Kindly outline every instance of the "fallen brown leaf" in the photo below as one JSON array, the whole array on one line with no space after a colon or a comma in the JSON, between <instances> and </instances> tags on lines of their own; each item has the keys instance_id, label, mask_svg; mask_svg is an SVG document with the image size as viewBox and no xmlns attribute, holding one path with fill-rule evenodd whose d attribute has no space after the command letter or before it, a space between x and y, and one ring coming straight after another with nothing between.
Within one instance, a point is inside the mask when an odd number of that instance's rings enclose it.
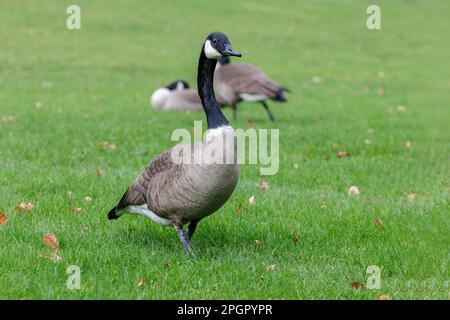
<instances>
[{"instance_id":1,"label":"fallen brown leaf","mask_svg":"<svg viewBox=\"0 0 450 320\"><path fill-rule=\"evenodd\" d=\"M252 195L249 199L249 205L252 206L256 203L256 199L255 196Z\"/></svg>"},{"instance_id":2,"label":"fallen brown leaf","mask_svg":"<svg viewBox=\"0 0 450 320\"><path fill-rule=\"evenodd\" d=\"M238 203L240 204L236 207L235 211L238 213L241 211L243 206L242 203Z\"/></svg>"},{"instance_id":3,"label":"fallen brown leaf","mask_svg":"<svg viewBox=\"0 0 450 320\"><path fill-rule=\"evenodd\" d=\"M8 222L8 218L5 213L0 212L0 225L6 225Z\"/></svg>"},{"instance_id":4,"label":"fallen brown leaf","mask_svg":"<svg viewBox=\"0 0 450 320\"><path fill-rule=\"evenodd\" d=\"M53 249L53 250L57 250L59 248L59 244L58 240L54 234L52 233L45 233L42 238L42 241L44 245Z\"/></svg>"},{"instance_id":5,"label":"fallen brown leaf","mask_svg":"<svg viewBox=\"0 0 450 320\"><path fill-rule=\"evenodd\" d=\"M322 209L324 209L328 207L324 204L321 204L320 207Z\"/></svg>"},{"instance_id":6,"label":"fallen brown leaf","mask_svg":"<svg viewBox=\"0 0 450 320\"><path fill-rule=\"evenodd\" d=\"M103 148L107 148L113 150L117 148L117 146L115 144L108 141L101 141L100 144Z\"/></svg>"},{"instance_id":7,"label":"fallen brown leaf","mask_svg":"<svg viewBox=\"0 0 450 320\"><path fill-rule=\"evenodd\" d=\"M257 183L257 188L262 191L267 191L269 188L269 183L265 181L259 181L261 182Z\"/></svg>"},{"instance_id":8,"label":"fallen brown leaf","mask_svg":"<svg viewBox=\"0 0 450 320\"><path fill-rule=\"evenodd\" d=\"M383 224L382 220L380 218L376 218L375 222L375 226L378 227L382 226Z\"/></svg>"},{"instance_id":9,"label":"fallen brown leaf","mask_svg":"<svg viewBox=\"0 0 450 320\"><path fill-rule=\"evenodd\" d=\"M103 171L99 168L96 168L96 176L98 177L103 175Z\"/></svg>"},{"instance_id":10,"label":"fallen brown leaf","mask_svg":"<svg viewBox=\"0 0 450 320\"><path fill-rule=\"evenodd\" d=\"M137 286L138 288L144 285L145 283L145 281L143 277L138 283Z\"/></svg>"},{"instance_id":11,"label":"fallen brown leaf","mask_svg":"<svg viewBox=\"0 0 450 320\"><path fill-rule=\"evenodd\" d=\"M366 285L358 281L352 281L351 283L351 287L354 288L358 289L365 288L366 288Z\"/></svg>"},{"instance_id":12,"label":"fallen brown leaf","mask_svg":"<svg viewBox=\"0 0 450 320\"><path fill-rule=\"evenodd\" d=\"M169 269L173 268L172 267L172 264L169 262L168 262L164 264L164 268Z\"/></svg>"},{"instance_id":13,"label":"fallen brown leaf","mask_svg":"<svg viewBox=\"0 0 450 320\"><path fill-rule=\"evenodd\" d=\"M357 195L361 194L360 193L359 189L355 186L351 186L348 191L348 195L352 196Z\"/></svg>"},{"instance_id":14,"label":"fallen brown leaf","mask_svg":"<svg viewBox=\"0 0 450 320\"><path fill-rule=\"evenodd\" d=\"M346 151L340 151L336 153L336 155L338 158L345 157L349 156L349 153Z\"/></svg>"},{"instance_id":15,"label":"fallen brown leaf","mask_svg":"<svg viewBox=\"0 0 450 320\"><path fill-rule=\"evenodd\" d=\"M409 141L405 141L403 144L403 146L407 149L411 149L412 145L413 144Z\"/></svg>"},{"instance_id":16,"label":"fallen brown leaf","mask_svg":"<svg viewBox=\"0 0 450 320\"><path fill-rule=\"evenodd\" d=\"M68 198L73 198L73 192L72 191L68 191L67 194Z\"/></svg>"},{"instance_id":17,"label":"fallen brown leaf","mask_svg":"<svg viewBox=\"0 0 450 320\"><path fill-rule=\"evenodd\" d=\"M251 119L247 119L247 124L251 127L253 124L253 120Z\"/></svg>"},{"instance_id":18,"label":"fallen brown leaf","mask_svg":"<svg viewBox=\"0 0 450 320\"><path fill-rule=\"evenodd\" d=\"M416 195L415 193L411 193L407 195L407 199L411 202L415 200L416 199Z\"/></svg>"},{"instance_id":19,"label":"fallen brown leaf","mask_svg":"<svg viewBox=\"0 0 450 320\"><path fill-rule=\"evenodd\" d=\"M391 300L389 296L387 295L380 295L378 298L378 300Z\"/></svg>"},{"instance_id":20,"label":"fallen brown leaf","mask_svg":"<svg viewBox=\"0 0 450 320\"><path fill-rule=\"evenodd\" d=\"M20 212L24 212L32 210L35 206L33 203L29 202L22 202L16 207L16 211Z\"/></svg>"},{"instance_id":21,"label":"fallen brown leaf","mask_svg":"<svg viewBox=\"0 0 450 320\"><path fill-rule=\"evenodd\" d=\"M89 196L86 196L84 199L85 202L91 202L92 200L93 199Z\"/></svg>"},{"instance_id":22,"label":"fallen brown leaf","mask_svg":"<svg viewBox=\"0 0 450 320\"><path fill-rule=\"evenodd\" d=\"M76 207L72 209L74 213L79 214L82 212L82 208Z\"/></svg>"},{"instance_id":23,"label":"fallen brown leaf","mask_svg":"<svg viewBox=\"0 0 450 320\"><path fill-rule=\"evenodd\" d=\"M268 271L273 271L277 269L277 265L275 264L268 264L270 265L265 265L265 270Z\"/></svg>"}]
</instances>

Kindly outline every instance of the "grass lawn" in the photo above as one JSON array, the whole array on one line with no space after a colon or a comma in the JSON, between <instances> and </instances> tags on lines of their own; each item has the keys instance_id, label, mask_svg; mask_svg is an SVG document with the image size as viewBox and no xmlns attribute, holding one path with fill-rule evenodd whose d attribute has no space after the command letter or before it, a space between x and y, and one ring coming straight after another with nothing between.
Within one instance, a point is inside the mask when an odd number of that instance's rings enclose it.
<instances>
[{"instance_id":1,"label":"grass lawn","mask_svg":"<svg viewBox=\"0 0 450 320\"><path fill-rule=\"evenodd\" d=\"M218 3L197 0L116 2L77 0L81 8L81 30L66 30L66 9L73 1L1 1L0 5L0 209L9 221L0 227L0 299L213 299L217 298L270 299L376 299L382 294L394 299L449 299L450 212L449 207L450 43L448 39L450 4L446 1L377 1L382 13L382 31L366 29L366 7L374 1L225 1ZM263 192L255 186L261 179L258 166L242 165L239 185L225 207L201 222L191 244L200 256L194 261L185 254L175 232L142 217L127 215L114 222L105 217L140 171L154 156L173 145L169 138L175 128L193 129L193 120L205 120L203 113L159 112L149 107L149 96L155 88L182 77L194 85L200 44L208 33L219 30L228 34L234 47L243 53L242 61L253 63L292 91L285 105L270 104L278 121L270 123L261 105L240 104L237 121L231 121L231 109L224 111L235 128L248 128L250 118L256 128L280 128L280 169L278 174L264 178L271 188ZM41 237L47 232L55 234L60 243L59 262L52 261ZM67 266L76 264L81 270L81 290L66 288ZM357 288L366 284L370 264L381 269L381 289ZM30 202L36 207L22 213L15 209L22 202ZM347 191L352 184L360 189L360 196L348 196ZM336 157L338 151L348 151L349 157ZM257 202L251 207L248 200L253 194Z\"/></svg>"}]
</instances>

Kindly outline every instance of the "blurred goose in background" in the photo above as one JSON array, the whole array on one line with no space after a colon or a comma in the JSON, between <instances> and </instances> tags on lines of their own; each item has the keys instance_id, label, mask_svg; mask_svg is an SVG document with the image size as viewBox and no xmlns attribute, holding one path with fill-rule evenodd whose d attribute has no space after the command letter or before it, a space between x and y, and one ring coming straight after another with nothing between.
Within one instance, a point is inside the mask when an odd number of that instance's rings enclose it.
<instances>
[{"instance_id":1,"label":"blurred goose in background","mask_svg":"<svg viewBox=\"0 0 450 320\"><path fill-rule=\"evenodd\" d=\"M152 95L150 99L152 105L155 109L172 110L184 110L199 111L203 110L200 98L197 91L190 89L189 85L186 81L182 80L178 80L171 83L165 87L157 89Z\"/></svg>"},{"instance_id":2,"label":"blurred goose in background","mask_svg":"<svg viewBox=\"0 0 450 320\"><path fill-rule=\"evenodd\" d=\"M155 109L172 110L203 111L203 107L201 101L198 91L191 89L187 81L183 80L176 80L165 87L157 89L152 95L150 99L151 104ZM216 99L221 107L226 103L220 99Z\"/></svg>"},{"instance_id":3,"label":"blurred goose in background","mask_svg":"<svg viewBox=\"0 0 450 320\"><path fill-rule=\"evenodd\" d=\"M180 144L158 155L141 173L131 186L126 191L119 202L108 214L108 219L116 219L125 213L137 214L145 216L162 225L174 227L185 249L195 257L189 242L196 229L197 223L202 219L218 210L226 202L233 192L239 179L239 165L236 160L236 148L234 131L222 112L215 97L213 86L214 71L218 59L224 56L241 56L241 54L233 49L226 35L219 33L212 33L205 40L199 58L197 79L198 85L198 94L207 119L207 129L204 141L199 141L192 144ZM205 157L204 150L216 150L221 148L225 159L235 159L230 162L208 162L204 160L199 163L191 161L199 154ZM189 223L188 233L184 232L183 225ZM180 157L189 161L179 161Z\"/></svg>"},{"instance_id":4,"label":"blurred goose in background","mask_svg":"<svg viewBox=\"0 0 450 320\"><path fill-rule=\"evenodd\" d=\"M266 102L268 100L279 102L285 102L284 92L289 90L277 84L263 72L250 64L238 63L230 63L229 57L222 57L219 61L215 74L215 90L219 98L233 109L233 119L236 119L237 104L242 101L253 102L260 102L267 112L270 120L274 121L275 119Z\"/></svg>"}]
</instances>

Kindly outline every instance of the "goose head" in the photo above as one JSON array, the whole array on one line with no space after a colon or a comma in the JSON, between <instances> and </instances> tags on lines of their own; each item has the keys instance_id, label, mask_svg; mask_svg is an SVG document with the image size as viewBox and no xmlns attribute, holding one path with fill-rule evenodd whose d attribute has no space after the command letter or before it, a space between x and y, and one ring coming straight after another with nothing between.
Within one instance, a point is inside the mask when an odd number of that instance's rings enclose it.
<instances>
[{"instance_id":1,"label":"goose head","mask_svg":"<svg viewBox=\"0 0 450 320\"><path fill-rule=\"evenodd\" d=\"M151 103L152 106L157 109L163 108L169 96L172 91L178 91L188 89L190 88L189 84L186 81L182 80L177 80L172 82L165 87L160 88L156 90L155 90L150 99Z\"/></svg>"},{"instance_id":2,"label":"goose head","mask_svg":"<svg viewBox=\"0 0 450 320\"><path fill-rule=\"evenodd\" d=\"M167 89L171 91L174 90L180 90L189 89L190 87L188 83L184 80L177 80L173 82L166 86Z\"/></svg>"},{"instance_id":3,"label":"goose head","mask_svg":"<svg viewBox=\"0 0 450 320\"><path fill-rule=\"evenodd\" d=\"M223 57L234 56L241 57L241 53L233 49L230 42L225 34L219 32L215 32L210 34L206 39L203 48L205 56L209 59L213 59L217 60Z\"/></svg>"}]
</instances>

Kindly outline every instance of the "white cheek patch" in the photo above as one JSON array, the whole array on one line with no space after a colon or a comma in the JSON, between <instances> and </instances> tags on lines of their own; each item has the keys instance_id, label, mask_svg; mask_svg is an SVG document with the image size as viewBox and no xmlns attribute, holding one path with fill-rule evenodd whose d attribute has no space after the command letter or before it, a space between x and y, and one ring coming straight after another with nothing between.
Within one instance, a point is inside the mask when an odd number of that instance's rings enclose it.
<instances>
[{"instance_id":1,"label":"white cheek patch","mask_svg":"<svg viewBox=\"0 0 450 320\"><path fill-rule=\"evenodd\" d=\"M186 89L184 87L184 86L183 82L179 81L180 82L177 82L176 90L178 91Z\"/></svg>"},{"instance_id":2,"label":"white cheek patch","mask_svg":"<svg viewBox=\"0 0 450 320\"><path fill-rule=\"evenodd\" d=\"M210 40L205 41L204 52L207 58L212 59L217 59L223 56L212 46Z\"/></svg>"}]
</instances>

